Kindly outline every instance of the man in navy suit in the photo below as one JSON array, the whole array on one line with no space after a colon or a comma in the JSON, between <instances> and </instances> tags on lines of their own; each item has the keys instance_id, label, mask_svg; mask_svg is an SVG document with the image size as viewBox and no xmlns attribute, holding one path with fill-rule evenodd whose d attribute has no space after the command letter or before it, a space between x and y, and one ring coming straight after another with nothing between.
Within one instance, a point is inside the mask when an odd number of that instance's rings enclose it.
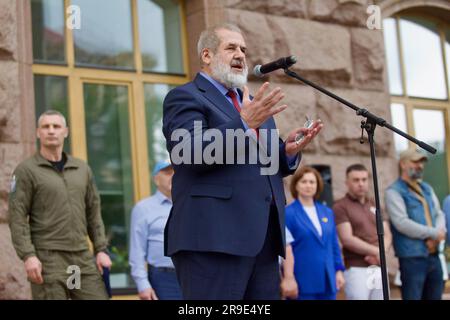
<instances>
[{"instance_id":1,"label":"man in navy suit","mask_svg":"<svg viewBox=\"0 0 450 320\"><path fill-rule=\"evenodd\" d=\"M285 254L284 216L285 198L282 178L294 172L301 159L300 151L316 136L323 126L319 120L311 129L301 128L292 131L285 142L273 137L276 127L272 116L284 110L287 106L277 104L285 97L279 87L267 94L269 83L264 83L253 97L249 97L249 91L246 85L248 69L246 62L246 44L240 29L233 25L226 24L203 31L198 42L198 50L202 68L193 81L171 90L164 101L163 130L175 172L172 184L173 207L165 229L165 254L172 257L184 299L280 299L278 256ZM259 154L257 163L250 161L250 156L238 157L251 151L252 141L261 143L258 147L267 152L277 170L268 174L263 173L265 164ZM230 131L237 133L247 131L247 136L243 147L236 139L228 140L224 148L217 147L211 154L217 159L211 163L203 157L211 148L212 143L224 139ZM303 140L296 142L294 137L301 132L304 136ZM214 139L205 137L208 130L213 133Z\"/></svg>"}]
</instances>

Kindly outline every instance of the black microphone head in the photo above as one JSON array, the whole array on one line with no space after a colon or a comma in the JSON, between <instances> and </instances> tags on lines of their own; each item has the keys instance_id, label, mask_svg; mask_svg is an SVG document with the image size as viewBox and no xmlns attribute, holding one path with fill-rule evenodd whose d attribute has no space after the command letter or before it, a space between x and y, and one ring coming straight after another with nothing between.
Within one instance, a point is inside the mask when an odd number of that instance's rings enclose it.
<instances>
[{"instance_id":1,"label":"black microphone head","mask_svg":"<svg viewBox=\"0 0 450 320\"><path fill-rule=\"evenodd\" d=\"M297 57L293 55L290 56L281 58L275 61L273 61L263 65L256 65L254 69L253 70L253 74L258 77L262 77L266 74L279 69L284 69L288 68L297 62Z\"/></svg>"},{"instance_id":2,"label":"black microphone head","mask_svg":"<svg viewBox=\"0 0 450 320\"><path fill-rule=\"evenodd\" d=\"M262 77L264 76L264 72L263 74L260 69L261 69L261 65L256 65L253 70L253 74L258 77Z\"/></svg>"}]
</instances>

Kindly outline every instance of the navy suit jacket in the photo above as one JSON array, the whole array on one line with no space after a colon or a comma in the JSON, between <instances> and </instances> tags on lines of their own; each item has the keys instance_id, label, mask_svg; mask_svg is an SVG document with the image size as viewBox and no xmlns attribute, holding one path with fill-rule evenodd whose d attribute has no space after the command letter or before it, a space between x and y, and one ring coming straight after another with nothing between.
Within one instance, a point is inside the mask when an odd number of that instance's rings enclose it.
<instances>
[{"instance_id":1,"label":"navy suit jacket","mask_svg":"<svg viewBox=\"0 0 450 320\"><path fill-rule=\"evenodd\" d=\"M316 201L315 205L322 230L322 236L320 236L317 230L307 215L301 203L297 199L286 208L286 224L294 239L291 244L294 256L294 273L299 287L299 291L308 294L325 293L328 286L332 292L336 292L336 280L335 275L338 270L344 270L340 249L338 241L333 211L328 207Z\"/></svg>"},{"instance_id":2,"label":"navy suit jacket","mask_svg":"<svg viewBox=\"0 0 450 320\"><path fill-rule=\"evenodd\" d=\"M195 164L175 164L171 153L173 166L175 171L172 182L172 194L173 206L165 230L165 254L170 256L179 251L183 250L209 252L219 252L242 256L256 256L263 246L268 225L271 202L277 206L279 225L283 243L285 235L284 208L286 203L282 178L295 170L289 170L284 143L280 140L278 149L280 166L277 174L269 176L261 175L261 164L207 164L203 161ZM192 140L194 139L194 121L201 121L203 130L214 128L222 132L225 142L225 129L240 129L245 130L239 114L233 106L219 91L214 85L198 73L193 81L171 90L164 100L163 119L163 132L165 136L169 154L179 142L170 140L175 129L185 129ZM275 123L272 117L259 128L275 129ZM210 142L203 142L200 147L204 150ZM280 255L284 256L284 245L280 245ZM194 159L192 147L191 159ZM243 150L234 150L235 154ZM225 153L231 150L221 150Z\"/></svg>"}]
</instances>

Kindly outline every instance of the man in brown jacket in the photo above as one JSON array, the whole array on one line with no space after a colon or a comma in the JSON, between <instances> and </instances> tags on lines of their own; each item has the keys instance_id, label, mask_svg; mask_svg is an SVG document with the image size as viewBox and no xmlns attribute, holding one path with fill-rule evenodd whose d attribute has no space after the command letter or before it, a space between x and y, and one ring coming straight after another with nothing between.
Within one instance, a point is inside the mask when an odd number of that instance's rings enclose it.
<instances>
[{"instance_id":1,"label":"man in brown jacket","mask_svg":"<svg viewBox=\"0 0 450 320\"><path fill-rule=\"evenodd\" d=\"M31 284L33 299L108 299L101 275L103 268L111 268L111 261L106 252L107 246L100 209L100 201L91 170L85 162L70 156L63 152L64 139L69 135L65 117L59 112L50 110L43 113L39 118L37 132L37 136L40 141L40 150L33 156L20 163L14 171L9 198L9 223L14 247L18 255L24 262L26 271ZM96 261L89 249L88 235L93 244Z\"/></svg>"}]
</instances>

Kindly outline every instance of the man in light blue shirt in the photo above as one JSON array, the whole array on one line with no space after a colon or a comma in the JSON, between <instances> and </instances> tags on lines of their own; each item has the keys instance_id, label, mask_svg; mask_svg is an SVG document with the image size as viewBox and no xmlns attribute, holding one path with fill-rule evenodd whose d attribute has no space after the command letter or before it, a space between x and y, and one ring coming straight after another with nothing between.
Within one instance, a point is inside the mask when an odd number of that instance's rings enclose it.
<instances>
[{"instance_id":1,"label":"man in light blue shirt","mask_svg":"<svg viewBox=\"0 0 450 320\"><path fill-rule=\"evenodd\" d=\"M171 193L172 177L174 172L170 163L166 162L158 162L155 166L152 175L158 190L153 196L144 199L137 203L132 211L131 223L129 263L131 267L131 275L136 283L140 299L145 300L176 300L181 299L181 293L172 261L169 257L164 256L164 229L172 206Z\"/></svg>"},{"instance_id":2,"label":"man in light blue shirt","mask_svg":"<svg viewBox=\"0 0 450 320\"><path fill-rule=\"evenodd\" d=\"M445 216L447 232L446 243L447 246L450 246L450 195L449 195L444 199L443 206L443 211Z\"/></svg>"}]
</instances>

